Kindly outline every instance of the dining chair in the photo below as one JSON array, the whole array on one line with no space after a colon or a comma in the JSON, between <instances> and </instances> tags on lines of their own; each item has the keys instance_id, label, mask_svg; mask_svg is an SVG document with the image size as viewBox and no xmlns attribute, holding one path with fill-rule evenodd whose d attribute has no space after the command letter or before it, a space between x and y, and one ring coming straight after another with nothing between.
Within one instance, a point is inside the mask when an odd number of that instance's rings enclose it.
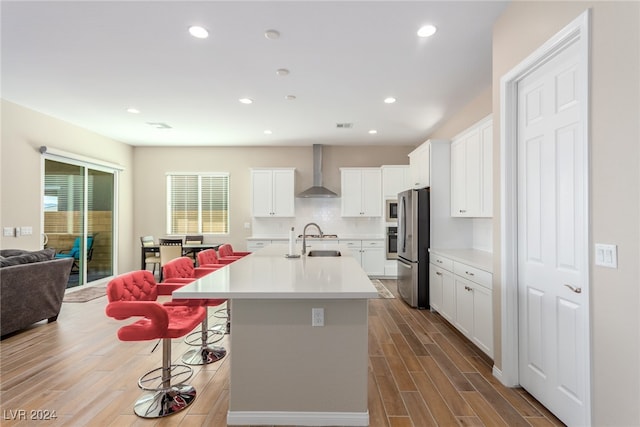
<instances>
[{"instance_id":1,"label":"dining chair","mask_svg":"<svg viewBox=\"0 0 640 427\"><path fill-rule=\"evenodd\" d=\"M200 245L204 243L204 236L202 235L187 235L186 237L185 235L185 240L184 244L187 245L192 244L196 244ZM197 249L192 249L188 250L185 250L184 255L188 256L193 259L194 265L196 262L196 255L198 251Z\"/></svg>"},{"instance_id":2,"label":"dining chair","mask_svg":"<svg viewBox=\"0 0 640 427\"><path fill-rule=\"evenodd\" d=\"M153 268L152 272L155 276L156 264L160 270L161 266L160 255L156 251L151 253L145 253L145 269L147 264L152 264ZM142 247L151 247L155 246L155 241L153 236L140 236Z\"/></svg>"},{"instance_id":3,"label":"dining chair","mask_svg":"<svg viewBox=\"0 0 640 427\"><path fill-rule=\"evenodd\" d=\"M160 282L163 278L163 268L166 263L174 259L181 257L183 252L183 243L182 239L174 238L160 238L159 241L160 265Z\"/></svg>"}]
</instances>

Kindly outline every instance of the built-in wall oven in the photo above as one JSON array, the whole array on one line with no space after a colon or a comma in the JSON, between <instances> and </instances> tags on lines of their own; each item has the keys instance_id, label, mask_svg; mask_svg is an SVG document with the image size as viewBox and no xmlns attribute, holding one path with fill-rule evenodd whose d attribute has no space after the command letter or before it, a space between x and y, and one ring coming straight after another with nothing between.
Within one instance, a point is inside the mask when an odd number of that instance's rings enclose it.
<instances>
[{"instance_id":1,"label":"built-in wall oven","mask_svg":"<svg viewBox=\"0 0 640 427\"><path fill-rule=\"evenodd\" d=\"M397 251L397 226L390 226L386 228L387 232L386 233L386 259L397 259L398 256Z\"/></svg>"},{"instance_id":2,"label":"built-in wall oven","mask_svg":"<svg viewBox=\"0 0 640 427\"><path fill-rule=\"evenodd\" d=\"M397 222L398 216L398 204L397 200L387 200L386 203L386 221L389 222Z\"/></svg>"}]
</instances>

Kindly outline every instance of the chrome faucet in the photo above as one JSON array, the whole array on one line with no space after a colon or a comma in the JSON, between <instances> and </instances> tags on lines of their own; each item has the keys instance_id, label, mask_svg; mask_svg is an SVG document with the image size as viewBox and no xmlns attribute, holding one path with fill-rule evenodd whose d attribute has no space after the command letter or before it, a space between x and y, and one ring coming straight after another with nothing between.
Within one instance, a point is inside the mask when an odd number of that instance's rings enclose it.
<instances>
[{"instance_id":1,"label":"chrome faucet","mask_svg":"<svg viewBox=\"0 0 640 427\"><path fill-rule=\"evenodd\" d=\"M311 226L315 226L317 229L321 237L323 236L323 233L320 228L316 223L310 223L306 224L303 230L303 234L302 255L306 255L306 245L307 227Z\"/></svg>"}]
</instances>

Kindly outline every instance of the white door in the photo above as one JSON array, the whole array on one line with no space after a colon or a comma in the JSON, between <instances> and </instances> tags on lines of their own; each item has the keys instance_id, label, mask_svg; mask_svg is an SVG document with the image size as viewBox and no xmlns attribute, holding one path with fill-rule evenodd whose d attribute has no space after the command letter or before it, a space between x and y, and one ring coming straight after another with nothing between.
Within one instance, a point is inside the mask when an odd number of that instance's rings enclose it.
<instances>
[{"instance_id":1,"label":"white door","mask_svg":"<svg viewBox=\"0 0 640 427\"><path fill-rule=\"evenodd\" d=\"M568 425L586 425L588 418L588 302L588 244L586 232L587 146L582 130L581 104L587 102L580 90L582 79L578 44L574 42L518 83L517 185L518 197L518 227L519 373L521 385Z\"/></svg>"}]
</instances>

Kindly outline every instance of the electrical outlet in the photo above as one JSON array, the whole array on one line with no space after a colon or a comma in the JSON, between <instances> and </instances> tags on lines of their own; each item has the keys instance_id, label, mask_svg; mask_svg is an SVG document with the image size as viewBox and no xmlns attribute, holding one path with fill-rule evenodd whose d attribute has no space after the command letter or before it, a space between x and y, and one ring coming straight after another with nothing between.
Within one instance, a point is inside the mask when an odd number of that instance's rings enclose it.
<instances>
[{"instance_id":1,"label":"electrical outlet","mask_svg":"<svg viewBox=\"0 0 640 427\"><path fill-rule=\"evenodd\" d=\"M3 236L6 237L14 237L15 235L15 229L12 227L3 227Z\"/></svg>"},{"instance_id":2,"label":"electrical outlet","mask_svg":"<svg viewBox=\"0 0 640 427\"><path fill-rule=\"evenodd\" d=\"M23 236L32 235L33 233L33 228L30 226L22 226L24 227L20 227L20 235Z\"/></svg>"},{"instance_id":3,"label":"electrical outlet","mask_svg":"<svg viewBox=\"0 0 640 427\"><path fill-rule=\"evenodd\" d=\"M312 308L312 326L316 327L320 326L324 326L324 308Z\"/></svg>"}]
</instances>

